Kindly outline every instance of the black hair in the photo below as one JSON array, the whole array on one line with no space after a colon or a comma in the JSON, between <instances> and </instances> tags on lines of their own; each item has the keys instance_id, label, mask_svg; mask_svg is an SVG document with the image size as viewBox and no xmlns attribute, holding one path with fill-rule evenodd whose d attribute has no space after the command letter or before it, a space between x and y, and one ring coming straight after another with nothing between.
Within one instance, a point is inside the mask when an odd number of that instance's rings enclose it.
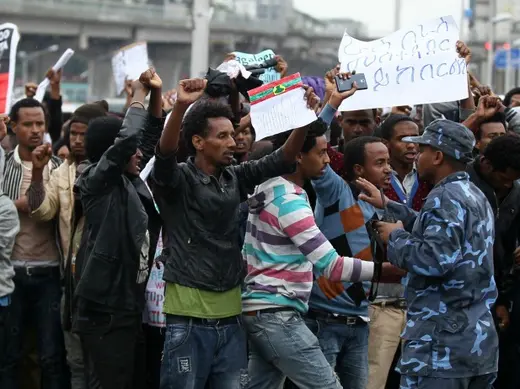
<instances>
[{"instance_id":1,"label":"black hair","mask_svg":"<svg viewBox=\"0 0 520 389\"><path fill-rule=\"evenodd\" d=\"M64 131L63 137L60 137L56 143L52 146L53 150L53 153L57 155L60 148L64 146L66 146L70 151L70 124L69 124L65 126Z\"/></svg>"},{"instance_id":2,"label":"black hair","mask_svg":"<svg viewBox=\"0 0 520 389\"><path fill-rule=\"evenodd\" d=\"M510 103L511 105L512 97L515 95L520 94L520 87L516 87L507 92L507 93L504 98L503 102L506 107L509 107Z\"/></svg>"},{"instance_id":3,"label":"black hair","mask_svg":"<svg viewBox=\"0 0 520 389\"><path fill-rule=\"evenodd\" d=\"M374 109L367 109L355 110L358 111L371 111L373 116L373 118L375 121L378 115L378 109L376 108L372 108ZM345 111L341 113L341 119L343 119L344 114L345 114L349 111Z\"/></svg>"},{"instance_id":4,"label":"black hair","mask_svg":"<svg viewBox=\"0 0 520 389\"><path fill-rule=\"evenodd\" d=\"M507 129L507 125L505 113L501 112L496 112L492 117L488 118L481 122L478 129L475 134L475 137L477 141L481 139L482 134L481 127L483 124L492 123L502 123L504 127L504 129Z\"/></svg>"},{"instance_id":5,"label":"black hair","mask_svg":"<svg viewBox=\"0 0 520 389\"><path fill-rule=\"evenodd\" d=\"M483 157L490 163L494 170L499 171L505 171L509 168L516 171L520 172L520 136L514 133L507 133L509 134L494 138L486 147L483 152Z\"/></svg>"},{"instance_id":6,"label":"black hair","mask_svg":"<svg viewBox=\"0 0 520 389\"><path fill-rule=\"evenodd\" d=\"M391 140L393 136L395 127L398 123L405 122L410 122L415 123L411 117L407 115L397 114L390 114L385 120L379 127L377 134L387 141Z\"/></svg>"},{"instance_id":7,"label":"black hair","mask_svg":"<svg viewBox=\"0 0 520 389\"><path fill-rule=\"evenodd\" d=\"M12 121L16 123L19 119L19 110L23 108L38 108L38 107L42 109L45 116L46 112L46 111L43 105L37 100L33 98L25 98L16 102L12 107L9 116Z\"/></svg>"},{"instance_id":8,"label":"black hair","mask_svg":"<svg viewBox=\"0 0 520 389\"><path fill-rule=\"evenodd\" d=\"M208 119L217 118L224 118L229 119L233 124L234 120L234 116L228 104L225 103L218 100L202 99L192 105L188 112L184 116L182 127L182 134L186 147L191 155L195 155L196 151L192 143L192 138L194 135L198 135L205 138L208 134Z\"/></svg>"},{"instance_id":9,"label":"black hair","mask_svg":"<svg viewBox=\"0 0 520 389\"><path fill-rule=\"evenodd\" d=\"M337 146L341 137L342 133L342 129L340 125L337 120L334 119L331 123L330 128L330 142L331 146Z\"/></svg>"},{"instance_id":10,"label":"black hair","mask_svg":"<svg viewBox=\"0 0 520 389\"><path fill-rule=\"evenodd\" d=\"M122 125L122 120L113 116L101 116L90 121L85 136L85 150L87 158L90 162L94 163L98 162L105 152L113 145Z\"/></svg>"},{"instance_id":11,"label":"black hair","mask_svg":"<svg viewBox=\"0 0 520 389\"><path fill-rule=\"evenodd\" d=\"M316 138L323 136L326 132L328 128L327 124L319 117L317 120L309 124L308 128L308 132L301 150L302 153L308 153L316 144Z\"/></svg>"},{"instance_id":12,"label":"black hair","mask_svg":"<svg viewBox=\"0 0 520 389\"><path fill-rule=\"evenodd\" d=\"M351 181L355 179L354 166L359 165L363 166L365 163L365 150L367 144L376 143L382 142L382 139L377 137L371 136L361 136L353 139L346 144L344 148L344 165L347 177L346 176L347 180Z\"/></svg>"}]
</instances>

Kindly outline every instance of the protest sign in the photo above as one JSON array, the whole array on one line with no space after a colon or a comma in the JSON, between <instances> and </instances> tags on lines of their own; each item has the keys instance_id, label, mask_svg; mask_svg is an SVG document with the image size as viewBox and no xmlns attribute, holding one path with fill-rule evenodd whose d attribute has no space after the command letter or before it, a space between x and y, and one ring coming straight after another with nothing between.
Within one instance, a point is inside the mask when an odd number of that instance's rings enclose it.
<instances>
[{"instance_id":1,"label":"protest sign","mask_svg":"<svg viewBox=\"0 0 520 389\"><path fill-rule=\"evenodd\" d=\"M256 140L260 140L267 137L293 129L305 126L318 119L315 112L307 107L307 103L304 99L305 92L300 74L297 73L282 79L251 90L248 93L250 97L251 109L250 111L252 124L255 129L256 136Z\"/></svg>"},{"instance_id":2,"label":"protest sign","mask_svg":"<svg viewBox=\"0 0 520 389\"><path fill-rule=\"evenodd\" d=\"M74 50L68 48L62 55L55 64L52 68L54 71L58 71L63 68L70 59L74 54ZM51 81L46 77L38 86L37 90L34 97L38 101L42 102L47 88Z\"/></svg>"},{"instance_id":3,"label":"protest sign","mask_svg":"<svg viewBox=\"0 0 520 389\"><path fill-rule=\"evenodd\" d=\"M162 232L157 244L154 264L150 270L150 273L145 292L145 307L143 311L142 322L154 327L165 327L166 323L165 316L163 313L165 282L163 279L164 268L164 264L158 260L162 252L163 247L162 240Z\"/></svg>"},{"instance_id":4,"label":"protest sign","mask_svg":"<svg viewBox=\"0 0 520 389\"><path fill-rule=\"evenodd\" d=\"M112 58L112 66L114 78L116 85L116 90L118 94L122 93L125 87L125 82L127 79L132 81L138 79L142 73L148 69L149 63L147 48L147 42L139 42L124 47L118 50Z\"/></svg>"},{"instance_id":5,"label":"protest sign","mask_svg":"<svg viewBox=\"0 0 520 389\"><path fill-rule=\"evenodd\" d=\"M233 52L237 61L242 65L246 67L253 65L258 65L266 61L275 57L275 53L270 49L261 52L257 54L252 54L240 52ZM259 76L259 79L263 81L264 83L268 83L279 80L281 78L280 73L277 72L275 68L272 67L265 70L263 74Z\"/></svg>"},{"instance_id":6,"label":"protest sign","mask_svg":"<svg viewBox=\"0 0 520 389\"><path fill-rule=\"evenodd\" d=\"M11 107L13 95L13 91L18 43L20 38L17 26L11 23L5 23L0 25L0 113L8 113Z\"/></svg>"},{"instance_id":7,"label":"protest sign","mask_svg":"<svg viewBox=\"0 0 520 389\"><path fill-rule=\"evenodd\" d=\"M456 44L459 38L459 30L452 16L444 16L412 27L399 30L386 37L368 42L359 41L345 32L338 51L338 56L342 72L350 72L365 73L369 90L359 91L340 105L340 111L365 109L392 106L434 103L464 99L468 97L467 74L465 60L459 57L456 51Z\"/></svg>"}]
</instances>

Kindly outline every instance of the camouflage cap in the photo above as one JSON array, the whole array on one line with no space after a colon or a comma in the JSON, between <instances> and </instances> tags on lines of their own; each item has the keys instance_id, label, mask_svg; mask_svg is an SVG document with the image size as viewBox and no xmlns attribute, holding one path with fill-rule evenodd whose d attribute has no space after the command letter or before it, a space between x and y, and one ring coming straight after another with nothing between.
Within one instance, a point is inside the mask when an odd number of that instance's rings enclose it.
<instances>
[{"instance_id":1,"label":"camouflage cap","mask_svg":"<svg viewBox=\"0 0 520 389\"><path fill-rule=\"evenodd\" d=\"M407 143L415 143L421 145L427 145L437 149L450 156L462 162L468 163L472 161L472 154L476 142L473 134L465 125L444 119L437 119L424 129L424 133L420 136L406 137L401 140Z\"/></svg>"}]
</instances>

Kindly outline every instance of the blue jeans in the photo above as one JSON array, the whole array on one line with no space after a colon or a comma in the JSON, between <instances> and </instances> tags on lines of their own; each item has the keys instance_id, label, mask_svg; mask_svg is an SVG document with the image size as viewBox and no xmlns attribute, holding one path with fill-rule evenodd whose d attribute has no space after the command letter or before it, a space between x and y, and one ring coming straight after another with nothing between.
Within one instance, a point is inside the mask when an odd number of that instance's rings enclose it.
<instances>
[{"instance_id":1,"label":"blue jeans","mask_svg":"<svg viewBox=\"0 0 520 389\"><path fill-rule=\"evenodd\" d=\"M496 373L492 373L485 375L467 378L451 378L443 379L445 378L428 377L406 376L402 376L400 389L493 389L493 383L496 378Z\"/></svg>"},{"instance_id":2,"label":"blue jeans","mask_svg":"<svg viewBox=\"0 0 520 389\"><path fill-rule=\"evenodd\" d=\"M239 316L222 319L202 319L167 315L167 322L161 370L160 389L242 389L247 387L248 378L247 371L247 345L245 333Z\"/></svg>"},{"instance_id":3,"label":"blue jeans","mask_svg":"<svg viewBox=\"0 0 520 389\"><path fill-rule=\"evenodd\" d=\"M249 372L250 378L249 389L276 389L281 388L287 376L301 389L341 389L333 370L325 358L320 348L318 341L306 325L300 314L295 311L284 311L268 313L258 313L254 316L243 315L250 342Z\"/></svg>"},{"instance_id":4,"label":"blue jeans","mask_svg":"<svg viewBox=\"0 0 520 389\"><path fill-rule=\"evenodd\" d=\"M66 365L64 339L61 323L60 309L61 291L59 266L42 270L37 274L29 275L25 269L17 268L14 279L15 289L11 297L11 303L7 310L7 316L5 320L5 330L7 334L5 338L4 353L0 354L0 389L20 389L17 379L17 364L21 360L23 351L22 347L27 324L35 325L36 329L39 363L42 373L42 387L46 389L63 389L71 386Z\"/></svg>"},{"instance_id":5,"label":"blue jeans","mask_svg":"<svg viewBox=\"0 0 520 389\"><path fill-rule=\"evenodd\" d=\"M337 323L332 323L325 320L307 318L306 323L309 328L317 337L322 351L329 363L336 372L339 378L341 384L344 389L365 389L368 381L368 345L369 327L367 323L350 325Z\"/></svg>"}]
</instances>

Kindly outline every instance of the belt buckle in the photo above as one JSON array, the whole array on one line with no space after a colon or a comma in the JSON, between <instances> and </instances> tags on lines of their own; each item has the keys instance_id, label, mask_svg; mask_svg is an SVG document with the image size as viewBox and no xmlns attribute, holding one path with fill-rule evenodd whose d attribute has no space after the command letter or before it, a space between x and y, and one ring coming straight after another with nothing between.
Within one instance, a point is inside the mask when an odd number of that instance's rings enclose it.
<instances>
[{"instance_id":1,"label":"belt buckle","mask_svg":"<svg viewBox=\"0 0 520 389\"><path fill-rule=\"evenodd\" d=\"M353 317L347 317L346 320L346 325L353 325L357 324L357 318Z\"/></svg>"},{"instance_id":2,"label":"belt buckle","mask_svg":"<svg viewBox=\"0 0 520 389\"><path fill-rule=\"evenodd\" d=\"M406 309L407 307L407 302L404 300L399 300L397 303L397 308L402 309Z\"/></svg>"},{"instance_id":3,"label":"belt buckle","mask_svg":"<svg viewBox=\"0 0 520 389\"><path fill-rule=\"evenodd\" d=\"M27 276L31 277L33 275L32 271L32 267L25 267L25 271Z\"/></svg>"}]
</instances>

